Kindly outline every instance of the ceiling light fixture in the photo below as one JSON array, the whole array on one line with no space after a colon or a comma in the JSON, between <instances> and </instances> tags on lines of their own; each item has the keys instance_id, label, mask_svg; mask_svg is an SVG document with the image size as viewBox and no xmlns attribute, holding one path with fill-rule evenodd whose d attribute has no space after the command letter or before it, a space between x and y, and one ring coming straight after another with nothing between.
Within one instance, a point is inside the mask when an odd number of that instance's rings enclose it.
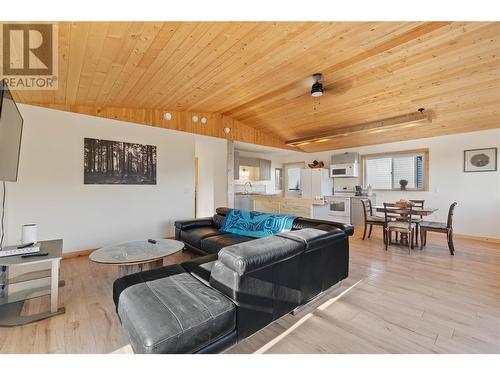
<instances>
[{"instance_id":1,"label":"ceiling light fixture","mask_svg":"<svg viewBox=\"0 0 500 375\"><path fill-rule=\"evenodd\" d=\"M206 117L202 117L201 119L201 123L204 124L206 124L208 121Z\"/></svg>"},{"instance_id":2,"label":"ceiling light fixture","mask_svg":"<svg viewBox=\"0 0 500 375\"><path fill-rule=\"evenodd\" d=\"M323 96L324 89L323 88L323 84L320 82L322 78L322 74L320 73L314 73L312 77L314 82L311 89L311 96L315 97L319 97Z\"/></svg>"},{"instance_id":3,"label":"ceiling light fixture","mask_svg":"<svg viewBox=\"0 0 500 375\"><path fill-rule=\"evenodd\" d=\"M170 121L172 118L173 117L171 113L169 112L165 112L163 117L164 117L165 120Z\"/></svg>"},{"instance_id":4,"label":"ceiling light fixture","mask_svg":"<svg viewBox=\"0 0 500 375\"><path fill-rule=\"evenodd\" d=\"M192 117L192 121L195 123L199 122L198 121L198 116L194 115Z\"/></svg>"},{"instance_id":5,"label":"ceiling light fixture","mask_svg":"<svg viewBox=\"0 0 500 375\"><path fill-rule=\"evenodd\" d=\"M405 128L404 124L409 127L421 123L431 123L432 119L429 114L425 113L423 109L419 109L418 111L403 115L365 123L355 125L347 127L340 128L330 132L292 140L285 142L287 145L298 146L302 146L312 142L321 141L336 138L348 136L359 133L365 133L365 134L382 132L388 130Z\"/></svg>"}]
</instances>

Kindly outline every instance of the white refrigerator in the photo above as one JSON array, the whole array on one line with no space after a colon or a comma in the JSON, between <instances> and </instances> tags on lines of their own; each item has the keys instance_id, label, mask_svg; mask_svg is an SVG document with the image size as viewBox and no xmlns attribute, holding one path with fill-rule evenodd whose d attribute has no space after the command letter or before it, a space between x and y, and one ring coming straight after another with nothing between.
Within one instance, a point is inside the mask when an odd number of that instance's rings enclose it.
<instances>
[{"instance_id":1,"label":"white refrigerator","mask_svg":"<svg viewBox=\"0 0 500 375\"><path fill-rule=\"evenodd\" d=\"M317 197L332 196L333 180L329 175L329 170L325 168L307 168L301 170L301 181L300 179L302 194L302 198L309 199L313 199Z\"/></svg>"}]
</instances>

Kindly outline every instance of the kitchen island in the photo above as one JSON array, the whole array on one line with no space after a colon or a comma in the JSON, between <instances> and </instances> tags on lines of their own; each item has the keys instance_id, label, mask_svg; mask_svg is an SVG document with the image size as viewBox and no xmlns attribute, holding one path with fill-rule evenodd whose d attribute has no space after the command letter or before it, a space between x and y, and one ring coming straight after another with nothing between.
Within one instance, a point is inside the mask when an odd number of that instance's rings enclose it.
<instances>
[{"instance_id":1,"label":"kitchen island","mask_svg":"<svg viewBox=\"0 0 500 375\"><path fill-rule=\"evenodd\" d=\"M325 218L324 216L328 209L328 202L324 200L295 198L289 198L278 196L255 196L253 209L256 211L291 215L309 218Z\"/></svg>"}]
</instances>

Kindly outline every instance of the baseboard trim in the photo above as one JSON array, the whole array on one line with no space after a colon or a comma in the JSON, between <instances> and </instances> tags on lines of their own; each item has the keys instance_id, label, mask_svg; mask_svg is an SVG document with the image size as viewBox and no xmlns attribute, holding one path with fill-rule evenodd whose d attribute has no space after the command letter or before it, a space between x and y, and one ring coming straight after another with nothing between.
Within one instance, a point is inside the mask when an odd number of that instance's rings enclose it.
<instances>
[{"instance_id":1,"label":"baseboard trim","mask_svg":"<svg viewBox=\"0 0 500 375\"><path fill-rule=\"evenodd\" d=\"M487 237L461 234L454 233L453 236L455 238L461 239L465 239L481 241L492 243L500 243L500 238Z\"/></svg>"},{"instance_id":2,"label":"baseboard trim","mask_svg":"<svg viewBox=\"0 0 500 375\"><path fill-rule=\"evenodd\" d=\"M93 249L87 249L78 251L63 253L62 259L69 259L78 257L83 256L89 256L92 252L96 250L96 248L91 248Z\"/></svg>"}]
</instances>

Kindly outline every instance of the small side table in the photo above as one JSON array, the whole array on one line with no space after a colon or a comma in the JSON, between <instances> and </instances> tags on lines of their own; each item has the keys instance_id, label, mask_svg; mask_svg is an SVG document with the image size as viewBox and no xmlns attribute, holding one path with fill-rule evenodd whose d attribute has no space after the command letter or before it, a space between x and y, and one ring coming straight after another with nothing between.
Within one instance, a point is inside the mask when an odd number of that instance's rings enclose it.
<instances>
[{"instance_id":1,"label":"small side table","mask_svg":"<svg viewBox=\"0 0 500 375\"><path fill-rule=\"evenodd\" d=\"M0 326L14 326L21 325L41 320L56 315L63 314L65 311L64 307L58 309L58 288L64 285L64 281L59 280L60 261L62 258L63 239L56 239L58 240L41 241L41 252L48 252L48 256L23 258L20 256L16 256L0 258ZM25 300L51 294L50 305L50 311L35 314L27 316L20 316ZM9 269L15 267L20 269L24 266L39 264L44 264L50 265L50 270L46 269L38 271L31 271L14 275L9 275ZM50 280L50 284L46 285L48 280Z\"/></svg>"}]
</instances>

